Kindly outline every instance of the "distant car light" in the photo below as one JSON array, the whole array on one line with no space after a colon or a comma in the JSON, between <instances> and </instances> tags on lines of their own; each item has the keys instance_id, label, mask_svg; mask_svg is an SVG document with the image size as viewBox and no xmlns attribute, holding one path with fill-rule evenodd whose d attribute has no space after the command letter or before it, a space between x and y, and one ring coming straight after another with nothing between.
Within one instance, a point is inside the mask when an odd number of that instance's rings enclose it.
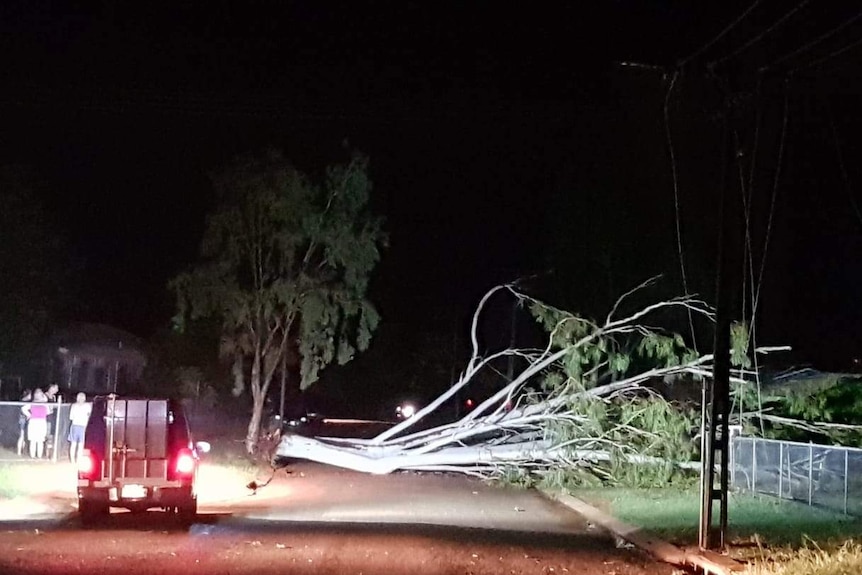
<instances>
[{"instance_id":1,"label":"distant car light","mask_svg":"<svg viewBox=\"0 0 862 575\"><path fill-rule=\"evenodd\" d=\"M397 411L402 418L406 419L410 418L414 416L416 412L416 407L412 404L406 403L398 407Z\"/></svg>"}]
</instances>

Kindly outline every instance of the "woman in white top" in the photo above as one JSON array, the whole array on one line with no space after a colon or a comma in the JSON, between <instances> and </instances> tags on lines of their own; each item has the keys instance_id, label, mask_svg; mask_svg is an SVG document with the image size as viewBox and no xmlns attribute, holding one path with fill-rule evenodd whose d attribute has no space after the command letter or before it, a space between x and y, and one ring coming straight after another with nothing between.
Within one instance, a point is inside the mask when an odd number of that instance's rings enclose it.
<instances>
[{"instance_id":1,"label":"woman in white top","mask_svg":"<svg viewBox=\"0 0 862 575\"><path fill-rule=\"evenodd\" d=\"M70 428L68 436L68 440L70 443L70 459L74 464L80 455L84 441L84 434L92 409L92 404L86 402L86 395L82 392L77 394L75 403L70 406Z\"/></svg>"}]
</instances>

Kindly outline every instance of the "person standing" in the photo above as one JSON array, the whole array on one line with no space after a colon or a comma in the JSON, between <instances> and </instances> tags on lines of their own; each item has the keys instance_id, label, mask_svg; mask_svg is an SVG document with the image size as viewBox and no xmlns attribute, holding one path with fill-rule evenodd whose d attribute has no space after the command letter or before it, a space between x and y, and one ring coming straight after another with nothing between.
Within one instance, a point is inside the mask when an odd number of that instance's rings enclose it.
<instances>
[{"instance_id":1,"label":"person standing","mask_svg":"<svg viewBox=\"0 0 862 575\"><path fill-rule=\"evenodd\" d=\"M47 423L46 441L49 448L54 445L53 439L54 435L57 431L56 423L58 414L57 410L50 408ZM51 384L45 392L46 402L51 403L55 403L60 399L59 395L59 386L56 384Z\"/></svg>"},{"instance_id":2,"label":"person standing","mask_svg":"<svg viewBox=\"0 0 862 575\"><path fill-rule=\"evenodd\" d=\"M18 420L19 426L19 435L17 443L17 454L19 457L23 455L24 448L26 441L26 435L28 418L24 408L28 406L24 405L20 411ZM23 402L30 402L32 399L32 393L28 388L19 400Z\"/></svg>"},{"instance_id":3,"label":"person standing","mask_svg":"<svg viewBox=\"0 0 862 575\"><path fill-rule=\"evenodd\" d=\"M71 405L70 410L70 428L68 436L68 440L70 443L70 449L69 453L71 462L76 463L83 447L84 435L86 428L92 409L92 404L87 402L85 393L81 392L76 395L76 402Z\"/></svg>"},{"instance_id":4,"label":"person standing","mask_svg":"<svg viewBox=\"0 0 862 575\"><path fill-rule=\"evenodd\" d=\"M46 397L46 401L52 403L58 401L59 385L55 384L50 385L45 393Z\"/></svg>"},{"instance_id":5,"label":"person standing","mask_svg":"<svg viewBox=\"0 0 862 575\"><path fill-rule=\"evenodd\" d=\"M22 410L27 417L27 437L29 444L29 454L31 458L38 459L43 458L45 442L47 435L47 418L52 409L47 403L47 396L40 388L36 388L33 392L32 399L33 403L23 406Z\"/></svg>"}]
</instances>

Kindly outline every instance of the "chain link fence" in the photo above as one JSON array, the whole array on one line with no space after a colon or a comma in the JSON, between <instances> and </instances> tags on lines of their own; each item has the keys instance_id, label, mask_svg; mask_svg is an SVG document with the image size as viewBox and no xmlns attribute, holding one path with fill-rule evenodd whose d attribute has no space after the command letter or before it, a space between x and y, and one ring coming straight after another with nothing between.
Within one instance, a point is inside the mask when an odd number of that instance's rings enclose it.
<instances>
[{"instance_id":1,"label":"chain link fence","mask_svg":"<svg viewBox=\"0 0 862 575\"><path fill-rule=\"evenodd\" d=\"M29 456L26 432L26 421L21 418L22 413L21 408L28 403L18 401L0 401L0 461L29 460ZM55 461L68 457L69 446L67 439L70 424L69 415L71 403L54 402L45 405L50 406L51 412L48 418L48 437L46 438L43 459ZM22 449L19 454L19 439Z\"/></svg>"},{"instance_id":2,"label":"chain link fence","mask_svg":"<svg viewBox=\"0 0 862 575\"><path fill-rule=\"evenodd\" d=\"M862 516L862 449L735 436L731 444L731 484L733 488L797 501L838 511L848 515Z\"/></svg>"}]
</instances>

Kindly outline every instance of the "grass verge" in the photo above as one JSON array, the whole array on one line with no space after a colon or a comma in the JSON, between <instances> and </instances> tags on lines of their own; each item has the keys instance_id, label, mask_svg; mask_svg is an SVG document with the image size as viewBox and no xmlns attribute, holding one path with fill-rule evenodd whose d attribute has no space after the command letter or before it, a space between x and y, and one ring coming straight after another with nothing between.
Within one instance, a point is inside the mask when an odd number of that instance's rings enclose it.
<instances>
[{"instance_id":1,"label":"grass verge","mask_svg":"<svg viewBox=\"0 0 862 575\"><path fill-rule=\"evenodd\" d=\"M749 573L761 575L832 575L862 572L862 520L795 502L748 494L731 493L728 506L729 522L728 535L729 551L732 556L750 562ZM606 488L577 491L573 494L625 522L645 529L679 546L697 545L699 514L699 493L697 489L644 489Z\"/></svg>"},{"instance_id":2,"label":"grass verge","mask_svg":"<svg viewBox=\"0 0 862 575\"><path fill-rule=\"evenodd\" d=\"M733 547L760 544L800 547L808 541L826 542L862 536L862 521L856 518L790 501L750 494L731 493L729 499L729 541ZM697 544L697 528L699 520L699 493L697 489L637 489L611 488L579 491L575 495L596 506L610 512L621 520L644 528L680 546Z\"/></svg>"},{"instance_id":3,"label":"grass verge","mask_svg":"<svg viewBox=\"0 0 862 575\"><path fill-rule=\"evenodd\" d=\"M74 476L70 474L72 470L64 459L59 463L53 463L49 460L35 461L19 458L15 452L0 448L0 499L11 499L17 497L32 495L36 493L63 490L74 490Z\"/></svg>"},{"instance_id":4,"label":"grass verge","mask_svg":"<svg viewBox=\"0 0 862 575\"><path fill-rule=\"evenodd\" d=\"M27 473L22 468L22 464L15 464L3 462L0 465L0 499L9 499L28 494L26 478Z\"/></svg>"}]
</instances>

